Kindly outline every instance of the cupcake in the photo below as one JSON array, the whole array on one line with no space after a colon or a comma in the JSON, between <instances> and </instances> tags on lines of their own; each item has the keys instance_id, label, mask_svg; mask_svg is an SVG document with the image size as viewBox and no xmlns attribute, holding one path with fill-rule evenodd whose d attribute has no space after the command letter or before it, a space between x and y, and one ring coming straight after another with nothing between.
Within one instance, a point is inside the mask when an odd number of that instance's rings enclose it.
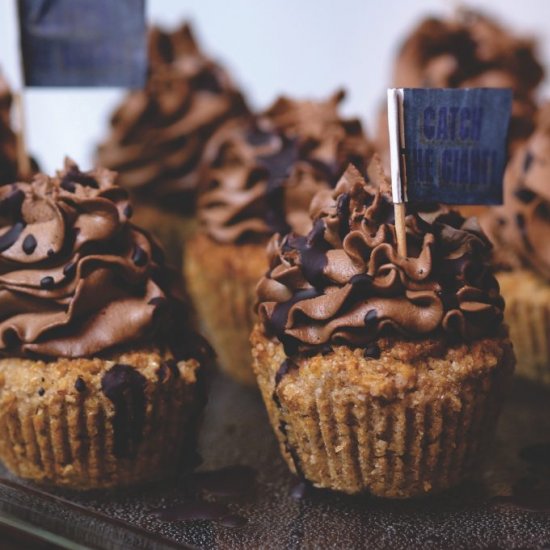
<instances>
[{"instance_id":1,"label":"cupcake","mask_svg":"<svg viewBox=\"0 0 550 550\"><path fill-rule=\"evenodd\" d=\"M337 110L344 93L338 92L325 101L299 101L282 98L263 114L249 120L246 124L235 122L221 129L212 139L205 152L203 182L199 192L197 213L200 224L198 234L187 245L184 267L187 286L205 330L217 353L221 367L232 376L245 383L254 384L248 339L254 320L255 286L268 267L265 246L272 234L289 230L306 231L311 227L308 212L310 201L318 190L332 187L351 160L361 169L372 152L358 119L343 119Z\"/></svg>"},{"instance_id":2,"label":"cupcake","mask_svg":"<svg viewBox=\"0 0 550 550\"><path fill-rule=\"evenodd\" d=\"M518 373L540 382L550 384L550 244L547 240L550 228L550 102L539 111L536 130L526 144L513 156L506 169L504 181L504 206L492 208L482 219L482 225L494 244L494 259L497 269L497 278L507 303L506 320L510 327L510 333L518 358Z\"/></svg>"},{"instance_id":3,"label":"cupcake","mask_svg":"<svg viewBox=\"0 0 550 550\"><path fill-rule=\"evenodd\" d=\"M29 177L31 174L20 174L18 169L17 148L17 137L11 126L11 112L13 100L12 94L5 78L0 71L0 185L4 185L15 181L20 177ZM33 172L37 172L37 166L35 161L31 158L31 168Z\"/></svg>"},{"instance_id":4,"label":"cupcake","mask_svg":"<svg viewBox=\"0 0 550 550\"><path fill-rule=\"evenodd\" d=\"M311 209L313 229L306 235L273 236L268 246L270 268L257 287L259 320L251 334L253 368L284 458L292 472L318 486L351 494L367 492L380 497L405 498L439 492L458 483L473 472L496 424L503 388L513 369L514 355L502 321L504 304L489 266L490 246L474 218L464 219L459 213L437 205L407 205L407 259L397 255L390 189L377 158L370 164L368 184L353 166L347 169L334 191L322 191L314 198Z\"/></svg>"},{"instance_id":5,"label":"cupcake","mask_svg":"<svg viewBox=\"0 0 550 550\"><path fill-rule=\"evenodd\" d=\"M171 34L155 27L149 32L149 74L145 89L131 92L113 114L111 120L111 133L98 149L96 162L101 166L118 171L118 184L130 191L134 206L136 223L149 230L161 239L175 265L179 264L182 240L192 229L199 164L205 143L219 126L229 120L247 114L248 110L242 96L221 66L202 53L194 39L189 25L185 24Z\"/></svg>"},{"instance_id":6,"label":"cupcake","mask_svg":"<svg viewBox=\"0 0 550 550\"><path fill-rule=\"evenodd\" d=\"M0 188L0 305L0 460L16 475L40 482L80 489L119 486L156 479L174 470L193 437L194 424L201 404L200 378L208 347L191 329L185 304L178 297L173 275L164 266L161 251L149 235L129 222L130 208L126 192L113 184L114 173L104 169L82 173L74 163L67 161L64 170L52 178L40 173L29 183L16 183Z\"/></svg>"},{"instance_id":7,"label":"cupcake","mask_svg":"<svg viewBox=\"0 0 550 550\"><path fill-rule=\"evenodd\" d=\"M392 87L427 87L450 88L499 87L512 88L514 97L509 135L509 146L511 152L526 139L533 130L533 118L536 111L535 92L543 77L543 68L536 55L534 40L518 36L483 14L463 9L457 11L456 16L448 19L428 18L421 22L402 43L397 55L393 71ZM382 152L385 168L389 167L389 144L386 109L380 113L377 141L378 149Z\"/></svg>"}]
</instances>

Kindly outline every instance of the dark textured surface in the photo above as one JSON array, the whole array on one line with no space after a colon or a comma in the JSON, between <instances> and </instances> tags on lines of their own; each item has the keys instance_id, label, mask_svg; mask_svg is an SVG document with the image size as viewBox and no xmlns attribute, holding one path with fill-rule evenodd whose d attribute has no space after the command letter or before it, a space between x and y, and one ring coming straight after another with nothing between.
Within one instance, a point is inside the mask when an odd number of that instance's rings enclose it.
<instances>
[{"instance_id":1,"label":"dark textured surface","mask_svg":"<svg viewBox=\"0 0 550 550\"><path fill-rule=\"evenodd\" d=\"M0 484L0 514L10 514L92 547L105 548L170 548L175 543L194 548L270 548L283 549L306 548L441 548L445 549L510 548L550 548L550 466L545 459L549 450L540 444L550 443L550 393L516 379L503 415L492 458L478 480L439 497L405 502L380 501L366 497L354 498L309 489L301 500L292 498L291 493L296 483L279 457L275 441L258 394L220 377L215 380L201 438L200 451L204 460L201 470L209 470L237 464L254 466L258 473L255 485L244 480L242 496L202 495L207 500L225 505L233 515L247 519L246 525L237 528L225 527L217 523L197 520L186 522L162 521L158 509L174 509L197 496L184 478L164 484L115 493L76 494L65 491L45 492L29 484L22 485L11 478Z\"/></svg>"}]
</instances>

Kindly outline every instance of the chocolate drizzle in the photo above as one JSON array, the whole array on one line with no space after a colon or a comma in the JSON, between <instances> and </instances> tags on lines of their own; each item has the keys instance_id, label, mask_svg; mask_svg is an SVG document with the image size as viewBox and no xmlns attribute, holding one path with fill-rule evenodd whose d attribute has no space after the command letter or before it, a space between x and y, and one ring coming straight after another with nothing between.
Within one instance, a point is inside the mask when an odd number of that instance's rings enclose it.
<instances>
[{"instance_id":1,"label":"chocolate drizzle","mask_svg":"<svg viewBox=\"0 0 550 550\"><path fill-rule=\"evenodd\" d=\"M340 344L366 348L368 357L375 358L380 352L374 344L379 337L391 335L408 339L434 337L466 341L492 334L500 328L504 306L496 281L489 268L490 246L474 219L465 220L458 213L431 205L409 205L406 219L409 257L401 258L397 253L389 186L376 158L369 168L369 174L377 186L366 182L353 166L348 169L333 192L323 190L313 200L311 208L313 227L307 236L292 234L274 237L269 246L270 269L258 286L258 313L268 335L275 336L284 346L286 355L321 353L326 347Z\"/></svg>"},{"instance_id":2,"label":"chocolate drizzle","mask_svg":"<svg viewBox=\"0 0 550 550\"><path fill-rule=\"evenodd\" d=\"M157 374L160 382L163 382L170 377L172 382L178 380L180 377L180 372L178 368L176 360L164 360L161 364L157 371Z\"/></svg>"},{"instance_id":3,"label":"chocolate drizzle","mask_svg":"<svg viewBox=\"0 0 550 550\"><path fill-rule=\"evenodd\" d=\"M86 391L87 387L85 382L82 377L78 376L76 380L74 385L77 392L82 393Z\"/></svg>"},{"instance_id":4,"label":"chocolate drizzle","mask_svg":"<svg viewBox=\"0 0 550 550\"><path fill-rule=\"evenodd\" d=\"M247 522L246 518L232 513L226 505L224 504L200 500L186 502L166 508L158 509L152 511L153 515L164 521L184 521L203 520L212 521L225 527L235 528L244 526Z\"/></svg>"},{"instance_id":5,"label":"chocolate drizzle","mask_svg":"<svg viewBox=\"0 0 550 550\"><path fill-rule=\"evenodd\" d=\"M103 375L101 382L101 388L106 397L113 403L115 411L112 421L114 442L113 443L113 454L118 458L132 458L136 456L142 437L145 419L146 398L145 393L147 382L146 378L133 367L125 364L116 364Z\"/></svg>"},{"instance_id":6,"label":"chocolate drizzle","mask_svg":"<svg viewBox=\"0 0 550 550\"><path fill-rule=\"evenodd\" d=\"M169 507L152 510L153 515L164 521L184 521L205 520L214 522L225 527L241 527L247 523L247 519L239 515L232 513L227 504L196 498L205 492L211 498L225 498L229 497L238 498L250 495L255 489L257 471L255 469L245 465L233 465L216 470L195 472L183 478L185 489L192 495L192 499Z\"/></svg>"},{"instance_id":7,"label":"chocolate drizzle","mask_svg":"<svg viewBox=\"0 0 550 550\"><path fill-rule=\"evenodd\" d=\"M195 472L186 478L186 485L196 492L204 492L217 497L240 497L251 493L254 489L257 472L254 468L244 465L234 465L216 470Z\"/></svg>"},{"instance_id":8,"label":"chocolate drizzle","mask_svg":"<svg viewBox=\"0 0 550 550\"><path fill-rule=\"evenodd\" d=\"M287 358L281 365L275 376L274 383L274 390L272 396L273 401L278 410L279 410L280 420L278 428L283 436L284 446L286 450L293 460L296 472L299 478L303 479L304 477L300 463L300 459L294 447L290 444L288 436L287 424L283 416L284 414L278 392L278 388L283 378L288 372L297 368L297 366L291 359Z\"/></svg>"},{"instance_id":9,"label":"chocolate drizzle","mask_svg":"<svg viewBox=\"0 0 550 550\"><path fill-rule=\"evenodd\" d=\"M290 227L285 217L284 198L284 184L286 179L290 177L291 171L295 163L298 159L298 150L296 140L291 140L282 136L282 143L280 148L270 154L258 156L258 163L266 170L267 183L266 204L267 202L266 221L272 233L281 232L285 233L289 231Z\"/></svg>"},{"instance_id":10,"label":"chocolate drizzle","mask_svg":"<svg viewBox=\"0 0 550 550\"><path fill-rule=\"evenodd\" d=\"M25 224L22 222L17 222L7 229L5 233L0 236L0 252L3 252L8 249L12 247L19 238L25 228Z\"/></svg>"}]
</instances>

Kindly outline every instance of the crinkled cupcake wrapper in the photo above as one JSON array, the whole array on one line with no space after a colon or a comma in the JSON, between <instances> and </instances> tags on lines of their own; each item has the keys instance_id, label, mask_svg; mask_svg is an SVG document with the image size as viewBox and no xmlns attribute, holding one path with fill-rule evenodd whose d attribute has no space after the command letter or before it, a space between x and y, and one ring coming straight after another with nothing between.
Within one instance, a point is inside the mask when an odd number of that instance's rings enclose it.
<instances>
[{"instance_id":1,"label":"crinkled cupcake wrapper","mask_svg":"<svg viewBox=\"0 0 550 550\"><path fill-rule=\"evenodd\" d=\"M200 406L195 394L195 389L181 380L168 387L164 384L148 381L147 400L142 436L133 455L122 458L115 456L115 436L113 426L115 410L111 402L101 394L84 392L70 401L63 396L46 403L35 395L24 394L13 395L9 404L5 403L0 412L0 458L10 471L16 475L43 483L82 489L102 488L142 483L170 475L182 462L182 452L186 442L194 440L194 427L191 420L196 420Z\"/></svg>"},{"instance_id":2,"label":"crinkled cupcake wrapper","mask_svg":"<svg viewBox=\"0 0 550 550\"><path fill-rule=\"evenodd\" d=\"M256 300L255 288L260 278L267 268L264 245L248 246L245 253L238 245L219 245L212 242L204 249L205 241L204 237L198 246L195 241L190 241L185 254L184 269L186 285L206 334L216 352L220 368L232 377L245 385L255 385L255 379L251 367L252 359L250 349L249 336L255 321L254 307Z\"/></svg>"},{"instance_id":3,"label":"crinkled cupcake wrapper","mask_svg":"<svg viewBox=\"0 0 550 550\"><path fill-rule=\"evenodd\" d=\"M279 365L267 366L257 365L258 381L282 453L290 469L296 474L317 486L351 494L367 492L380 497L407 498L441 491L456 485L473 473L487 445L492 439L498 416L504 386L511 371L503 364L474 380L466 381L452 394L418 404L406 399L393 402L385 402L379 398L359 394L353 387L340 387L327 380L315 397L314 404L309 410L289 410L275 390L274 377Z\"/></svg>"},{"instance_id":4,"label":"crinkled cupcake wrapper","mask_svg":"<svg viewBox=\"0 0 550 550\"><path fill-rule=\"evenodd\" d=\"M538 277L526 271L516 273L503 273L498 275L501 291L506 301L505 318L510 330L510 336L513 343L517 358L516 374L550 386L550 285Z\"/></svg>"}]
</instances>

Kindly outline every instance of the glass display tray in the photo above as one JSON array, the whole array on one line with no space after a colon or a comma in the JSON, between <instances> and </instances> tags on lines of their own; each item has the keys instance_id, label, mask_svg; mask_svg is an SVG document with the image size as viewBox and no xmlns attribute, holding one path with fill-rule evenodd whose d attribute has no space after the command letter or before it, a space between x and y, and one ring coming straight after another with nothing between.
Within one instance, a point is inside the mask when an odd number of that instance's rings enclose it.
<instances>
[{"instance_id":1,"label":"glass display tray","mask_svg":"<svg viewBox=\"0 0 550 550\"><path fill-rule=\"evenodd\" d=\"M244 388L219 374L214 377L198 449L203 460L199 470L209 471L236 465L240 466L223 481L186 476L158 484L120 491L81 493L46 488L18 480L0 468L0 536L1 548L61 548L142 549L195 548L205 549L392 548L446 549L509 548L550 548L550 392L520 379L515 380L503 412L493 452L477 479L439 496L409 501L385 501L366 496L352 497L304 487L291 476L281 458L258 391ZM173 520L189 502L198 498L226 507L231 515L216 520ZM208 479L220 485L208 490ZM28 537L27 543L13 544L12 540L21 541Z\"/></svg>"}]
</instances>

